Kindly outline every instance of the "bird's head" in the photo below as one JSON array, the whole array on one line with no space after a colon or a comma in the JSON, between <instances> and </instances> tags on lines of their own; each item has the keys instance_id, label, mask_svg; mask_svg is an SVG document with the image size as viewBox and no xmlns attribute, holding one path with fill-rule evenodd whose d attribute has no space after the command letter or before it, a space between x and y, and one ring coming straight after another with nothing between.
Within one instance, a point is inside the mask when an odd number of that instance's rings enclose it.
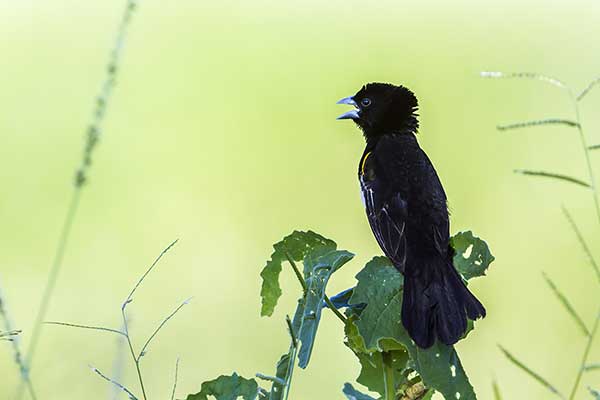
<instances>
[{"instance_id":1,"label":"bird's head","mask_svg":"<svg viewBox=\"0 0 600 400\"><path fill-rule=\"evenodd\" d=\"M418 126L417 112L418 103L414 94L406 87L383 83L370 83L362 87L355 95L338 100L338 104L349 104L356 108L341 115L336 119L352 119L361 129L367 139L374 138L386 133L416 133Z\"/></svg>"}]
</instances>

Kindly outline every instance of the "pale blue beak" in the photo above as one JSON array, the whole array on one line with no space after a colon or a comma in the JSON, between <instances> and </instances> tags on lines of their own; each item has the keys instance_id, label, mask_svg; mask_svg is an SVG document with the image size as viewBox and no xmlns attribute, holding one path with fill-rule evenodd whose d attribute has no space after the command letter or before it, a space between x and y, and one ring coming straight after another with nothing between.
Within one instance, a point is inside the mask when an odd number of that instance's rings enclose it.
<instances>
[{"instance_id":1,"label":"pale blue beak","mask_svg":"<svg viewBox=\"0 0 600 400\"><path fill-rule=\"evenodd\" d=\"M356 119L360 118L359 111L358 109L354 109L344 113L336 118L336 119L340 120L345 119ZM336 104L346 104L351 105L355 107L358 107L352 96L350 96L342 99L337 102Z\"/></svg>"}]
</instances>

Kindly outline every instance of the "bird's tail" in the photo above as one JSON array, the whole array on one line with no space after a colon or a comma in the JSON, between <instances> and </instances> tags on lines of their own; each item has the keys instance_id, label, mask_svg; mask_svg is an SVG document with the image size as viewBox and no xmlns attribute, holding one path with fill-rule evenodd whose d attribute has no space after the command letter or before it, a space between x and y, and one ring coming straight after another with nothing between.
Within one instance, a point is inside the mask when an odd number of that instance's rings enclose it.
<instances>
[{"instance_id":1,"label":"bird's tail","mask_svg":"<svg viewBox=\"0 0 600 400\"><path fill-rule=\"evenodd\" d=\"M484 307L479 301L467 288L461 277L450 260L438 259L420 265L413 271L405 271L402 311L402 322L411 337L420 348L428 348L434 344L436 337L444 344L451 345L455 343L465 334L467 327L467 317L472 320L485 316L486 312Z\"/></svg>"}]
</instances>

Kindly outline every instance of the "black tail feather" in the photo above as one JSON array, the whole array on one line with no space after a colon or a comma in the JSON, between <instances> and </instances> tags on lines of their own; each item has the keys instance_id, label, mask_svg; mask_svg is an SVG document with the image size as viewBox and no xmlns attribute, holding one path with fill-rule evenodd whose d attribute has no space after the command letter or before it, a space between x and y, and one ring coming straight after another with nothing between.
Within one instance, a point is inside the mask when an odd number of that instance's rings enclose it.
<instances>
[{"instance_id":1,"label":"black tail feather","mask_svg":"<svg viewBox=\"0 0 600 400\"><path fill-rule=\"evenodd\" d=\"M447 345L455 344L464 334L467 328L467 318L474 320L485 316L486 312L484 307L472 293L468 290L461 277L450 262L438 261L437 260L428 265L420 265L415 274L410 271L406 271L404 279L404 287L402 311L402 322L411 337L420 348L429 348L434 344L436 337L443 343Z\"/></svg>"}]
</instances>

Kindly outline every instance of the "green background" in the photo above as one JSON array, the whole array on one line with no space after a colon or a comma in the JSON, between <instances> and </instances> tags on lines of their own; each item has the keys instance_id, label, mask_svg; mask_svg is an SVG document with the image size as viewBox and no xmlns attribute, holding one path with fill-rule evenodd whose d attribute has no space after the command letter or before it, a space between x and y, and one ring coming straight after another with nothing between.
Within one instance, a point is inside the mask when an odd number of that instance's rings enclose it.
<instances>
[{"instance_id":1,"label":"green background","mask_svg":"<svg viewBox=\"0 0 600 400\"><path fill-rule=\"evenodd\" d=\"M541 279L542 270L556 281L588 323L593 317L598 301L596 280L560 210L561 203L570 207L596 252L598 232L589 191L569 184L514 175L513 168L547 169L585 178L584 163L575 130L560 126L508 132L496 132L495 124L547 117L574 118L567 95L544 82L479 79L481 70L532 71L558 76L578 89L600 74L600 5L593 1L436 1L221 2L143 0L132 24L119 78L78 218L47 319L119 327L119 306L145 267L173 239L181 240L137 294L131 308L133 334L139 344L178 302L192 295L195 299L159 335L142 364L151 398L168 398L176 356L182 357L178 396L199 390L200 382L234 370L245 376L273 372L275 362L289 344L283 317L292 312L299 287L290 270L283 273L284 296L273 318L259 318L259 273L271 251L271 244L294 229L312 229L336 240L341 248L356 252L358 257L334 276L327 291L332 294L353 284L355 274L378 250L360 203L356 171L364 140L351 122L334 119L347 108L334 103L369 81L387 81L410 86L420 99L420 142L435 164L449 197L453 232L470 228L489 243L496 259L487 275L470 286L487 307L488 316L457 350L481 399L491 399L491 381L497 379L506 399L545 398L552 396L508 362L496 347L500 343L567 393L583 352L584 337ZM0 3L0 183L0 282L15 325L23 330L26 343L70 196L73 172L80 159L84 133L124 3L116 0L5 0ZM89 363L109 374L117 347L113 335L46 325L32 374L41 399L107 399L110 388L87 368ZM291 399L342 399L341 386L358 375L358 362L342 343L343 331L337 318L325 313L309 370L295 373ZM9 343L0 345L0 399L10 399L18 378ZM599 91L591 94L582 105L583 121L591 143L600 142ZM132 364L126 358L126 385L137 390ZM600 377L598 372L586 374L580 395ZM598 348L590 361L600 361Z\"/></svg>"}]
</instances>

